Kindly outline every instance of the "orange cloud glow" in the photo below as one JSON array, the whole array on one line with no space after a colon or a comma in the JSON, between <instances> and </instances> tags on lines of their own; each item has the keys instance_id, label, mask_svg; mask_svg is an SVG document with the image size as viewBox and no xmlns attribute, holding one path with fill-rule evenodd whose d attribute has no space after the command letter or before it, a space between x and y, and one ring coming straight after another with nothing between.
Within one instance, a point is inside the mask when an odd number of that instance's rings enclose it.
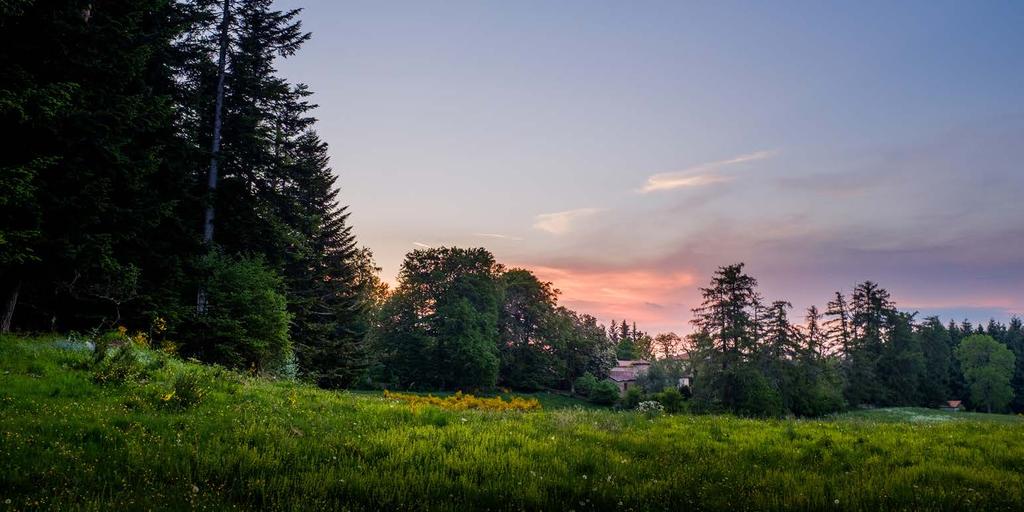
<instances>
[{"instance_id":1,"label":"orange cloud glow","mask_svg":"<svg viewBox=\"0 0 1024 512\"><path fill-rule=\"evenodd\" d=\"M596 270L524 265L522 267L532 271L540 280L552 282L555 288L561 291L560 302L578 311L593 315L606 324L611 319L635 321L645 327L662 330L672 326L677 330L684 326L692 303L692 298L696 296L696 279L694 274L687 272L662 273L645 270Z\"/></svg>"}]
</instances>

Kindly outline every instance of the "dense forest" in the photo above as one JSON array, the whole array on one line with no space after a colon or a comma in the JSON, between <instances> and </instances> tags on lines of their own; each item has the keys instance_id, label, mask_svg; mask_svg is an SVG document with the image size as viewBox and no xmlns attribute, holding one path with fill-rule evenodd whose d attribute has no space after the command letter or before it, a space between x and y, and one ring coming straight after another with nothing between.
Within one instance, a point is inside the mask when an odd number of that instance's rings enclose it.
<instances>
[{"instance_id":1,"label":"dense forest","mask_svg":"<svg viewBox=\"0 0 1024 512\"><path fill-rule=\"evenodd\" d=\"M356 244L325 142L317 136L310 89L280 76L274 64L296 53L308 39L295 10L277 11L270 0L115 0L99 2L14 0L0 4L0 122L8 136L0 161L0 284L3 330L98 333L122 327L183 356L277 377L301 379L329 389L359 386L411 389L559 389L608 398L607 374L617 359L663 359L635 393L659 394L680 372L693 372L693 389L682 390L694 411L727 411L747 415L820 415L853 406L934 405L957 398L980 410L1024 410L1024 330L1019 319L980 326L944 322L899 311L884 288L866 281L793 322L788 301L765 302L741 264L719 268L694 311L694 333L684 339L671 332L652 336L625 319L602 326L596 318L559 306L556 289L527 270L502 266L486 249L434 248L409 253L393 290L380 281L371 251Z\"/></svg>"},{"instance_id":2,"label":"dense forest","mask_svg":"<svg viewBox=\"0 0 1024 512\"><path fill-rule=\"evenodd\" d=\"M950 400L962 400L980 411L1024 410L1024 326L1019 318L1012 318L1007 326L992 320L985 326L950 322L947 328L936 316L917 321L916 315L899 311L888 291L869 280L855 286L850 296L837 291L823 312L811 305L800 323L790 320L791 304L785 300L765 301L757 290L757 280L745 273L743 263L719 268L708 287L702 289L703 303L693 311L695 332L689 337L695 374L694 402L701 407L754 415L777 415L785 413L815 416L849 407L872 406L918 406L933 407Z\"/></svg>"}]
</instances>

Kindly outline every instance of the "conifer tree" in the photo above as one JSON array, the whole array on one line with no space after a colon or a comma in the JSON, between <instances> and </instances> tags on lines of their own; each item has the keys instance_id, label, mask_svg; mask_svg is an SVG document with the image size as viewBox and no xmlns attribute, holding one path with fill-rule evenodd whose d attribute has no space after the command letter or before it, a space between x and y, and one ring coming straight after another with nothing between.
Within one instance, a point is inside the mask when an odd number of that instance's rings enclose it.
<instances>
[{"instance_id":1,"label":"conifer tree","mask_svg":"<svg viewBox=\"0 0 1024 512\"><path fill-rule=\"evenodd\" d=\"M887 322L889 326L887 338L877 362L875 371L884 390L879 400L874 403L888 405L917 405L921 403L920 393L926 370L926 364L919 338L913 333L913 315L904 313L895 313Z\"/></svg>"},{"instance_id":2,"label":"conifer tree","mask_svg":"<svg viewBox=\"0 0 1024 512\"><path fill-rule=\"evenodd\" d=\"M832 351L827 335L822 326L822 315L816 306L812 305L807 309L805 318L806 330L805 339L807 350L817 358L822 359Z\"/></svg>"},{"instance_id":3,"label":"conifer tree","mask_svg":"<svg viewBox=\"0 0 1024 512\"><path fill-rule=\"evenodd\" d=\"M925 369L920 391L921 405L933 406L954 398L951 389L951 382L953 361L952 346L949 330L942 324L938 317L932 316L925 319L915 332L923 353Z\"/></svg>"},{"instance_id":4,"label":"conifer tree","mask_svg":"<svg viewBox=\"0 0 1024 512\"><path fill-rule=\"evenodd\" d=\"M849 306L845 297L840 291L836 291L833 299L827 303L825 314L826 317L831 317L824 323L826 335L830 344L841 354L847 354L851 348L850 343L852 339L850 311Z\"/></svg>"},{"instance_id":5,"label":"conifer tree","mask_svg":"<svg viewBox=\"0 0 1024 512\"><path fill-rule=\"evenodd\" d=\"M290 183L280 192L284 199L281 218L298 233L298 243L294 244L285 271L289 292L289 309L294 317L290 333L295 345L300 373L323 387L345 387L351 385L367 365L365 338L369 327L367 295L371 292L362 288L371 284L360 281L356 264L358 256L355 239L347 222L348 212L339 202L336 178L328 165L327 146L312 132L305 132L291 145L291 159L285 164Z\"/></svg>"},{"instance_id":6,"label":"conifer tree","mask_svg":"<svg viewBox=\"0 0 1024 512\"><path fill-rule=\"evenodd\" d=\"M850 330L852 337L846 352L844 367L847 386L845 390L847 400L852 404L874 404L883 403L886 399L884 389L877 373L878 361L882 354L886 337L891 327L890 321L896 317L896 310L887 291L874 282L866 281L856 286L851 297L850 312Z\"/></svg>"},{"instance_id":7,"label":"conifer tree","mask_svg":"<svg viewBox=\"0 0 1024 512\"><path fill-rule=\"evenodd\" d=\"M759 298L756 290L757 280L743 272L743 263L721 267L714 273L709 287L701 289L703 300L700 306L694 309L692 323L700 336L699 354L701 379L699 388L705 402L718 403L730 410L744 408L752 394L761 395L760 389L764 386L763 377L752 368L743 368L754 354L757 344L754 314L759 305Z\"/></svg>"}]
</instances>

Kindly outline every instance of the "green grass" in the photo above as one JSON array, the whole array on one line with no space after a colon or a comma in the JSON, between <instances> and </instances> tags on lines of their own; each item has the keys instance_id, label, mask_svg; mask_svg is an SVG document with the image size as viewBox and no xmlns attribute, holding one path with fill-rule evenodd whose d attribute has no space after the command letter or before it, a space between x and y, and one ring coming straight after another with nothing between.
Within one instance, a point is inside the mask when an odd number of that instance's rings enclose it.
<instances>
[{"instance_id":1,"label":"green grass","mask_svg":"<svg viewBox=\"0 0 1024 512\"><path fill-rule=\"evenodd\" d=\"M98 385L93 382L87 352L57 349L51 340L27 340L0 337L0 510L243 509L302 510L426 509L559 510L831 510L1024 510L1024 425L1017 418L962 415L950 421L907 421L896 410L856 412L821 421L751 420L722 416L682 416L650 418L635 413L573 407L559 397L546 411L530 413L456 412L427 407L414 408L367 393L329 392L289 383L263 381L172 360L161 367L160 359L148 353L150 371L144 382ZM199 404L186 409L163 401L181 372L200 372L209 391Z\"/></svg>"},{"instance_id":2,"label":"green grass","mask_svg":"<svg viewBox=\"0 0 1024 512\"><path fill-rule=\"evenodd\" d=\"M885 422L903 422L925 424L952 422L994 422L1024 426L1024 416L1014 415L976 413L972 412L947 412L934 409L907 407L901 408L890 408L868 409L849 412L837 416L837 419Z\"/></svg>"}]
</instances>

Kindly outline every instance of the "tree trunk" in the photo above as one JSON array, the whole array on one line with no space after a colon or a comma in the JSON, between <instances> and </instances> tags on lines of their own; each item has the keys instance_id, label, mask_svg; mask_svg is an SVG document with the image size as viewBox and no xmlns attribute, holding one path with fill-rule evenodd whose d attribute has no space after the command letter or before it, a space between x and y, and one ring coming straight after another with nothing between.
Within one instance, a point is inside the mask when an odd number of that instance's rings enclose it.
<instances>
[{"instance_id":1,"label":"tree trunk","mask_svg":"<svg viewBox=\"0 0 1024 512\"><path fill-rule=\"evenodd\" d=\"M224 0L220 39L220 44L218 64L218 80L216 92L215 106L210 165L208 177L208 194L204 222L204 232L203 241L208 244L213 241L214 203L214 198L218 181L218 167L220 152L223 102L226 71L226 63L229 39L230 0Z\"/></svg>"},{"instance_id":2,"label":"tree trunk","mask_svg":"<svg viewBox=\"0 0 1024 512\"><path fill-rule=\"evenodd\" d=\"M218 180L218 166L220 154L222 118L225 79L226 75L226 62L229 43L230 0L224 0L220 39L220 43L218 63L218 79L216 93L211 153L204 223L203 242L208 247L212 244L214 231L215 202L215 196ZM198 313L205 313L207 306L206 288L200 286L197 295L196 308Z\"/></svg>"},{"instance_id":3,"label":"tree trunk","mask_svg":"<svg viewBox=\"0 0 1024 512\"><path fill-rule=\"evenodd\" d=\"M0 333L10 333L13 317L17 303L21 284L19 279L12 288L7 300L2 319L0 323Z\"/></svg>"}]
</instances>

